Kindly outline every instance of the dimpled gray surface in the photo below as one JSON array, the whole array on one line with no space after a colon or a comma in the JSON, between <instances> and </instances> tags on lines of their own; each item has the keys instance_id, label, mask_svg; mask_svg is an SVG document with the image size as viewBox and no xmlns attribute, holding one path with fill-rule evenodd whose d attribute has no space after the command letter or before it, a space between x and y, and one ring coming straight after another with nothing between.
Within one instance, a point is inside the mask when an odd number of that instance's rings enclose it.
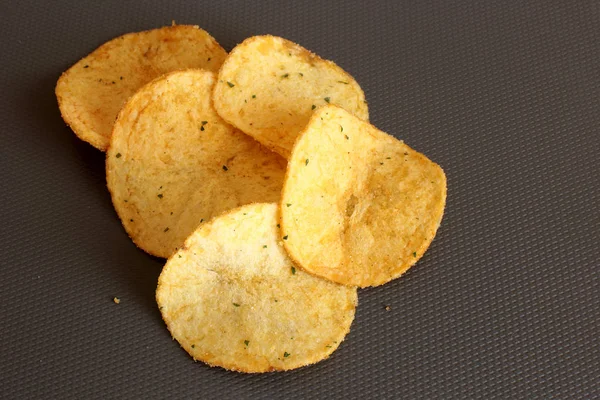
<instances>
[{"instance_id":1,"label":"dimpled gray surface","mask_svg":"<svg viewBox=\"0 0 600 400\"><path fill-rule=\"evenodd\" d=\"M600 399L599 309L600 141L600 2L590 1L538 1L266 2L149 1L51 2L1 0L0 85L1 261L0 398L67 399L147 398L358 399ZM350 335L329 360L292 372L248 376L196 363L171 339L154 302L155 285L163 262L136 249L121 227L105 185L104 155L76 138L60 118L53 90L60 73L105 41L122 34L170 24L172 20L205 28L228 50L248 36L268 33L288 38L337 63L352 74L365 89L373 125L400 138L444 167L448 178L447 210L438 235L424 258L403 277L384 286L359 291L359 307Z\"/></svg>"}]
</instances>

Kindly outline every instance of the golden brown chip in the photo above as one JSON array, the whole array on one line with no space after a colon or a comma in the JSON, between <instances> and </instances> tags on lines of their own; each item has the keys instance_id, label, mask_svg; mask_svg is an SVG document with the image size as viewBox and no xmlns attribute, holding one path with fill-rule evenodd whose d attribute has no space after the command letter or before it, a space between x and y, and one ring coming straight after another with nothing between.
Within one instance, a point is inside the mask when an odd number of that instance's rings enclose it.
<instances>
[{"instance_id":1,"label":"golden brown chip","mask_svg":"<svg viewBox=\"0 0 600 400\"><path fill-rule=\"evenodd\" d=\"M225 61L220 71L214 93L215 109L227 121L283 156L288 157L296 137L308 121L314 109L329 103L338 105L363 119L368 119L368 109L362 89L351 76L331 61L324 60L299 45L279 37L267 36L250 37L234 48Z\"/></svg>"},{"instance_id":2,"label":"golden brown chip","mask_svg":"<svg viewBox=\"0 0 600 400\"><path fill-rule=\"evenodd\" d=\"M106 160L107 181L114 205L126 230L136 244L150 254L166 258L182 245L186 237L202 222L222 212L248 203L278 201L287 162L278 155L267 150L251 138L227 124L216 113L210 100L216 74L202 70L189 70L169 73L148 84L132 96L120 113L115 125Z\"/></svg>"},{"instance_id":3,"label":"golden brown chip","mask_svg":"<svg viewBox=\"0 0 600 400\"><path fill-rule=\"evenodd\" d=\"M178 69L201 68L217 72L227 55L223 48L205 31L196 26L175 25L152 30L120 36L104 44L63 73L56 85L56 94L63 119L73 130L78 137L103 151L107 148L115 119L119 111L129 97L145 84L165 73Z\"/></svg>"},{"instance_id":4,"label":"golden brown chip","mask_svg":"<svg viewBox=\"0 0 600 400\"><path fill-rule=\"evenodd\" d=\"M277 225L277 204L251 204L228 212L199 227L185 242L185 246L169 259L160 276L156 296L159 308L171 334L192 357L214 366L245 372L260 372L295 369L325 359L337 348L349 330L354 317L357 300L356 289L334 283L311 275L294 266L282 247L280 231Z\"/></svg>"},{"instance_id":5,"label":"golden brown chip","mask_svg":"<svg viewBox=\"0 0 600 400\"><path fill-rule=\"evenodd\" d=\"M335 106L326 106L316 111L305 130L299 137L290 157L281 200L281 227L286 249L294 261L309 272L336 282L363 287L380 285L400 276L422 256L435 236L443 215L446 196L446 178L440 167L402 142Z\"/></svg>"}]
</instances>

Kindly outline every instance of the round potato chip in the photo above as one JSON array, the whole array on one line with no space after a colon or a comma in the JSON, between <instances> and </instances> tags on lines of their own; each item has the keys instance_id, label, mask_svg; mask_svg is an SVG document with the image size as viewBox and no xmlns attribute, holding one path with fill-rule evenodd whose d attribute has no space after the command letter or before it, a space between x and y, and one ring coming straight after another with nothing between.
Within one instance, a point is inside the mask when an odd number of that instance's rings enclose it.
<instances>
[{"instance_id":1,"label":"round potato chip","mask_svg":"<svg viewBox=\"0 0 600 400\"><path fill-rule=\"evenodd\" d=\"M338 105L363 119L368 120L368 109L363 91L353 77L331 61L324 60L299 45L279 37L269 36L255 36L247 39L233 49L221 68L214 91L215 108L224 119L281 155L288 157L297 135L306 125L314 109L329 103Z\"/></svg>"},{"instance_id":2,"label":"round potato chip","mask_svg":"<svg viewBox=\"0 0 600 400\"><path fill-rule=\"evenodd\" d=\"M129 97L145 84L165 73L179 69L194 68L201 68L217 72L228 53L205 31L196 26L175 25L152 30L120 36L104 44L64 72L58 81L55 90L62 117L79 138L104 151L108 146L113 125L119 111Z\"/></svg>"},{"instance_id":3,"label":"round potato chip","mask_svg":"<svg viewBox=\"0 0 600 400\"><path fill-rule=\"evenodd\" d=\"M337 284L308 274L293 265L282 246L280 230L277 225L277 204L251 204L228 212L199 227L186 241L184 246L168 260L160 276L156 296L159 308L171 334L192 357L210 365L243 372L262 372L293 369L325 359L337 348L349 330L354 317L357 300L357 289Z\"/></svg>"},{"instance_id":4,"label":"round potato chip","mask_svg":"<svg viewBox=\"0 0 600 400\"><path fill-rule=\"evenodd\" d=\"M338 283L363 287L380 285L400 276L422 256L433 239L442 219L446 196L446 178L440 167L402 142L335 106L326 106L316 111L295 145L289 163L281 199L281 226L285 247L292 259L305 270Z\"/></svg>"},{"instance_id":5,"label":"round potato chip","mask_svg":"<svg viewBox=\"0 0 600 400\"><path fill-rule=\"evenodd\" d=\"M282 157L266 149L256 141L224 122L213 109L211 95L216 74L202 70L187 70L166 74L145 86L132 96L119 114L106 157L107 182L115 208L126 230L136 244L150 254L166 258L184 243L185 238L202 222L224 211L249 203L278 201L280 195L286 163Z\"/></svg>"}]
</instances>

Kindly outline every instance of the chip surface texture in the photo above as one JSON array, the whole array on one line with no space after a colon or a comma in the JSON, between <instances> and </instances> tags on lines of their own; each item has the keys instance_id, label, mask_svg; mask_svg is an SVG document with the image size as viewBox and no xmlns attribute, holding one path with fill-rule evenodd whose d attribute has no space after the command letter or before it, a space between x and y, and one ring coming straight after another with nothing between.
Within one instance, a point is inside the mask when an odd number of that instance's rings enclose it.
<instances>
[{"instance_id":1,"label":"chip surface texture","mask_svg":"<svg viewBox=\"0 0 600 400\"><path fill-rule=\"evenodd\" d=\"M106 167L107 183L116 210L128 234L139 247L153 255L166 258L182 245L187 237L201 223L227 210L246 204L257 202L271 202L279 200L287 160L265 148L254 140L223 121L216 113L212 105L211 94L216 74L208 71L191 69L163 75L144 87L131 98L120 113L115 125L110 146L106 154Z\"/></svg>"},{"instance_id":2,"label":"chip surface texture","mask_svg":"<svg viewBox=\"0 0 600 400\"><path fill-rule=\"evenodd\" d=\"M363 287L380 285L400 276L422 256L433 239L442 219L446 197L446 176L439 166L395 138L358 119L339 107L329 105L317 110L305 130L298 138L289 161L281 202L281 233L288 238L283 242L291 258L300 266L311 273L339 283Z\"/></svg>"},{"instance_id":3,"label":"chip surface texture","mask_svg":"<svg viewBox=\"0 0 600 400\"><path fill-rule=\"evenodd\" d=\"M309 274L294 266L282 247L280 230L277 226L277 204L249 204L228 212L200 226L186 241L185 246L168 260L159 278L156 299L164 320L172 335L191 356L210 365L243 372L263 372L292 369L315 363L326 358L337 348L348 332L354 317L357 300L357 289L337 284Z\"/></svg>"},{"instance_id":4,"label":"chip surface texture","mask_svg":"<svg viewBox=\"0 0 600 400\"><path fill-rule=\"evenodd\" d=\"M108 146L114 122L118 113L129 97L145 84L165 73L180 69L199 68L217 72L227 54L211 35L197 26L183 25L175 25L157 29L123 35L107 42L79 61L61 75L57 83L55 91L63 119L72 129L79 138L104 151Z\"/></svg>"},{"instance_id":5,"label":"chip surface texture","mask_svg":"<svg viewBox=\"0 0 600 400\"><path fill-rule=\"evenodd\" d=\"M368 109L363 92L355 79L334 63L320 58L306 49L288 40L278 37L266 35L248 38L233 49L220 70L214 96L217 112L227 121L278 153L287 158L298 133L304 128L315 108L331 103L344 108L362 119L368 120Z\"/></svg>"}]
</instances>

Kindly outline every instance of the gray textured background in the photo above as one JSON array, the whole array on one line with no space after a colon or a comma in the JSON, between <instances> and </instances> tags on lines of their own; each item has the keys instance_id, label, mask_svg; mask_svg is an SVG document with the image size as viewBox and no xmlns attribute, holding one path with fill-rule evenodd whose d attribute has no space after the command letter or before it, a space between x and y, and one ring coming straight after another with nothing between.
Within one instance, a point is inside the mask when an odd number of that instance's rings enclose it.
<instances>
[{"instance_id":1,"label":"gray textured background","mask_svg":"<svg viewBox=\"0 0 600 400\"><path fill-rule=\"evenodd\" d=\"M0 220L0 398L225 398L580 399L600 398L599 310L600 78L600 1L476 1L330 2L104 1L83 3L71 0L51 2L0 0L0 141ZM120 34L170 24L171 20L203 26L228 50L248 36L269 33L286 37L341 65L357 79L367 94L373 124L400 138L444 167L449 185L447 211L437 238L424 258L402 278L384 286L360 291L358 313L349 336L332 358L314 366L287 373L244 375L196 364L170 338L154 302L154 288L163 263L135 248L120 225L106 190L103 155L74 136L60 118L53 90L60 73L100 44ZM112 304L113 295L121 297L121 305Z\"/></svg>"}]
</instances>

